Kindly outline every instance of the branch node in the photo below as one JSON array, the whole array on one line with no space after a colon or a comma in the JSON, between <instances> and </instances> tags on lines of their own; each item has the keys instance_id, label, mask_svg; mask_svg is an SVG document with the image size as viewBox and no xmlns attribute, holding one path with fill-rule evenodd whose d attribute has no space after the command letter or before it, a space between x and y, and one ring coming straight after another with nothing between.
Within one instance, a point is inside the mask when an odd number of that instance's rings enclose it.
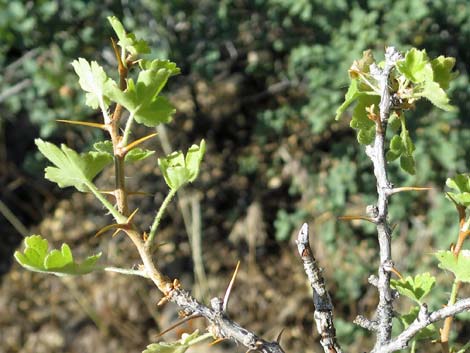
<instances>
[{"instance_id":1,"label":"branch node","mask_svg":"<svg viewBox=\"0 0 470 353\"><path fill-rule=\"evenodd\" d=\"M377 322L368 319L361 315L359 315L354 319L353 323L367 330L372 331L377 331L378 327Z\"/></svg>"}]
</instances>

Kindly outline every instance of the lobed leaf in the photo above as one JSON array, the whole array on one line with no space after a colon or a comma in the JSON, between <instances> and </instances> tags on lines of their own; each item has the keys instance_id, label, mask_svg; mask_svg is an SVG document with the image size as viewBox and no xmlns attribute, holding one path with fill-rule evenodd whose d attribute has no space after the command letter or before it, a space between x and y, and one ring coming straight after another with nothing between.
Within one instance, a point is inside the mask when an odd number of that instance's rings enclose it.
<instances>
[{"instance_id":1,"label":"lobed leaf","mask_svg":"<svg viewBox=\"0 0 470 353\"><path fill-rule=\"evenodd\" d=\"M192 145L188 150L186 156L180 151L171 153L171 154L164 158L159 158L158 163L167 184L172 190L177 190L185 184L189 182L193 182L198 176L200 167L205 151L205 142L203 139L198 147L198 145Z\"/></svg>"},{"instance_id":2,"label":"lobed leaf","mask_svg":"<svg viewBox=\"0 0 470 353\"><path fill-rule=\"evenodd\" d=\"M147 42L144 40L138 40L133 33L127 33L124 28L122 24L118 18L114 16L109 16L108 19L119 40L118 45L123 49L128 52L133 56L140 54L146 54L150 53L150 49Z\"/></svg>"},{"instance_id":3,"label":"lobed leaf","mask_svg":"<svg viewBox=\"0 0 470 353\"><path fill-rule=\"evenodd\" d=\"M191 346L209 338L212 337L212 334L208 333L200 335L198 330L196 330L191 334L183 334L180 340L170 343L163 342L150 344L142 353L184 353Z\"/></svg>"},{"instance_id":4,"label":"lobed leaf","mask_svg":"<svg viewBox=\"0 0 470 353\"><path fill-rule=\"evenodd\" d=\"M103 168L112 162L112 158L107 153L99 152L89 152L79 155L78 153L62 144L60 149L55 145L37 138L35 142L39 150L49 161L53 163L54 167L50 166L45 168L45 178L57 184L61 188L73 186L78 190L82 192L88 191L87 184L91 183L95 176L103 170Z\"/></svg>"},{"instance_id":5,"label":"lobed leaf","mask_svg":"<svg viewBox=\"0 0 470 353\"><path fill-rule=\"evenodd\" d=\"M74 261L72 252L69 246L65 243L61 245L61 250L54 249L48 252L48 241L39 235L33 235L25 238L24 243L25 247L23 252L16 251L14 255L15 259L22 267L35 272L50 273L58 276L87 274L94 270L97 261L100 257L101 253L96 254L88 257L81 264Z\"/></svg>"},{"instance_id":6,"label":"lobed leaf","mask_svg":"<svg viewBox=\"0 0 470 353\"><path fill-rule=\"evenodd\" d=\"M439 251L435 253L435 255L439 262L439 268L451 271L454 275L457 281L463 282L470 283L470 250L462 250L457 257L453 252L449 251Z\"/></svg>"},{"instance_id":7,"label":"lobed leaf","mask_svg":"<svg viewBox=\"0 0 470 353\"><path fill-rule=\"evenodd\" d=\"M418 304L422 304L422 300L425 296L429 294L436 282L435 277L428 273L422 273L424 274L419 274L414 277L408 276L405 278L398 280L391 279L391 287L398 291L400 294L405 296L418 303Z\"/></svg>"},{"instance_id":8,"label":"lobed leaf","mask_svg":"<svg viewBox=\"0 0 470 353\"><path fill-rule=\"evenodd\" d=\"M439 84L441 88L445 90L448 89L450 82L457 76L457 72L451 72L455 64L455 58L449 57L439 56L431 61L431 65L434 73L433 78L435 82Z\"/></svg>"},{"instance_id":9,"label":"lobed leaf","mask_svg":"<svg viewBox=\"0 0 470 353\"><path fill-rule=\"evenodd\" d=\"M453 178L449 178L446 180L446 184L449 188L453 189L458 192L451 193L451 192L448 193L452 200L465 207L470 207L470 175L466 174L458 174Z\"/></svg>"},{"instance_id":10,"label":"lobed leaf","mask_svg":"<svg viewBox=\"0 0 470 353\"><path fill-rule=\"evenodd\" d=\"M418 83L426 81L433 81L433 71L427 55L425 50L418 50L415 48L413 48L406 53L404 59L398 62L397 62L396 66L399 72L403 74L406 78L414 83Z\"/></svg>"},{"instance_id":11,"label":"lobed leaf","mask_svg":"<svg viewBox=\"0 0 470 353\"><path fill-rule=\"evenodd\" d=\"M155 151L139 148L137 147L128 152L124 158L125 162L134 162L143 160L155 154ZM108 140L96 142L93 146L94 149L99 152L108 154L112 159L114 155L113 149L112 142Z\"/></svg>"},{"instance_id":12,"label":"lobed leaf","mask_svg":"<svg viewBox=\"0 0 470 353\"><path fill-rule=\"evenodd\" d=\"M431 324L419 331L414 337L414 339L419 340L425 340L434 338L438 336L438 330L434 324ZM419 311L419 307L412 307L408 314L401 315L398 317L401 323L404 325L405 329L418 317Z\"/></svg>"},{"instance_id":13,"label":"lobed leaf","mask_svg":"<svg viewBox=\"0 0 470 353\"><path fill-rule=\"evenodd\" d=\"M127 88L124 92L119 88L115 82L109 82L105 89L108 96L113 100L125 107L134 117L137 122L149 127L154 127L162 123L167 123L171 121L171 117L175 110L171 104L166 98L158 96L162 89L166 84L168 79L172 74L173 70L166 68L161 68L155 69L151 68L140 72L136 83L130 78L127 83Z\"/></svg>"},{"instance_id":14,"label":"lobed leaf","mask_svg":"<svg viewBox=\"0 0 470 353\"><path fill-rule=\"evenodd\" d=\"M381 97L376 96L366 95L362 95L357 98L357 103L353 111L352 118L350 125L353 128L358 130L357 134L357 138L359 143L365 145L372 143L375 137L376 123L369 118L366 109L374 104L377 108L380 98Z\"/></svg>"},{"instance_id":15,"label":"lobed leaf","mask_svg":"<svg viewBox=\"0 0 470 353\"><path fill-rule=\"evenodd\" d=\"M104 94L104 87L107 81L113 81L108 78L104 70L96 61L92 61L91 64L84 58L80 58L72 62L72 65L79 78L79 83L82 89L86 92L86 104L92 108L96 109L101 106L106 109L108 105L108 100Z\"/></svg>"}]
</instances>

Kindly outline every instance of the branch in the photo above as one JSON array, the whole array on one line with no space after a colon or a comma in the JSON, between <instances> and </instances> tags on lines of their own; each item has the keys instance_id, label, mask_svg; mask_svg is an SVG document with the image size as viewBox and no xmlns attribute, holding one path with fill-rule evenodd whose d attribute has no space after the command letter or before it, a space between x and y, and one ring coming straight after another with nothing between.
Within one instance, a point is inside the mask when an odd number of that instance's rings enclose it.
<instances>
[{"instance_id":1,"label":"branch","mask_svg":"<svg viewBox=\"0 0 470 353\"><path fill-rule=\"evenodd\" d=\"M455 315L464 311L470 310L470 298L457 301L454 305L445 307L430 314L428 313L426 305L422 305L417 318L401 334L384 345L372 351L374 353L389 353L407 348L409 341L421 330L433 323Z\"/></svg>"},{"instance_id":2,"label":"branch","mask_svg":"<svg viewBox=\"0 0 470 353\"><path fill-rule=\"evenodd\" d=\"M377 309L377 340L374 349L377 349L385 344L387 344L391 337L393 310L392 306L393 298L392 291L390 287L390 273L387 269L393 266L391 254L391 229L387 219L388 213L388 199L392 189L392 186L388 179L386 168L385 153L384 145L387 123L390 115L390 111L392 104L388 83L390 74L395 65L396 61L400 59L401 55L392 46L386 49L384 69L381 69L376 66L371 66L371 73L379 84L381 94L381 98L379 107L380 111L380 121L377 121L376 134L373 144L366 146L366 153L372 161L377 184L378 199L376 208L373 209L372 215L376 220L376 224L378 236L380 256L380 265L378 273L378 281L377 286L379 293L379 303Z\"/></svg>"},{"instance_id":3,"label":"branch","mask_svg":"<svg viewBox=\"0 0 470 353\"><path fill-rule=\"evenodd\" d=\"M321 271L313 255L309 242L308 224L304 223L298 235L297 243L298 251L302 259L306 273L313 291L314 315L317 330L321 337L320 341L325 353L341 353L342 351L336 340L336 332L333 320L333 306L328 291L327 291Z\"/></svg>"},{"instance_id":4,"label":"branch","mask_svg":"<svg viewBox=\"0 0 470 353\"><path fill-rule=\"evenodd\" d=\"M265 353L284 353L278 342L269 342L264 340L253 333L242 327L237 323L231 320L223 310L223 301L219 298L213 298L211 301L211 307L207 307L196 300L186 291L182 288L177 280L172 281L158 270L154 263L148 247L146 247L139 233L136 229L125 229L125 231L136 247L143 262L145 273L154 283L157 287L164 295L163 302L167 301L171 301L177 304L183 311L187 315L199 315L207 319L210 322L209 329L217 338L224 338L233 340L248 348L248 351L255 351Z\"/></svg>"}]
</instances>

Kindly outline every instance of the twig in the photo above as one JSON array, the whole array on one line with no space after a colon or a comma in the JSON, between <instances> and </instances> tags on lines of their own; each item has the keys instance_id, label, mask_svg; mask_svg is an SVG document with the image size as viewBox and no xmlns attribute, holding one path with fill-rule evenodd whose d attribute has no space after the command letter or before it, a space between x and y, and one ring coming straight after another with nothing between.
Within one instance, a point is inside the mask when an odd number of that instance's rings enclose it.
<instances>
[{"instance_id":1,"label":"twig","mask_svg":"<svg viewBox=\"0 0 470 353\"><path fill-rule=\"evenodd\" d=\"M180 287L178 281L172 281L158 270L154 263L150 253L150 249L144 244L139 233L136 229L126 229L125 231L136 247L143 262L145 272L163 294L167 300L176 303L183 311L187 315L199 315L209 320L211 332L218 338L225 338L233 340L252 350L264 353L285 353L277 342L270 342L266 341L249 331L230 319L222 310L223 304L221 298L212 298L211 303L212 309L198 302L186 291Z\"/></svg>"},{"instance_id":2,"label":"twig","mask_svg":"<svg viewBox=\"0 0 470 353\"><path fill-rule=\"evenodd\" d=\"M303 262L304 268L313 291L314 313L314 317L318 333L320 334L320 341L325 353L341 353L342 351L336 339L336 332L333 321L333 306L328 292L325 285L321 271L314 257L309 244L309 239L308 224L304 223L299 233L296 241L298 250Z\"/></svg>"},{"instance_id":3,"label":"twig","mask_svg":"<svg viewBox=\"0 0 470 353\"><path fill-rule=\"evenodd\" d=\"M392 104L391 96L388 88L389 76L397 61L402 57L392 46L386 49L384 69L381 69L376 66L371 67L371 73L379 83L381 95L380 103L379 107L380 111L380 121L377 122L376 133L373 144L366 146L366 153L372 161L377 184L378 199L376 208L373 209L371 213L376 219L376 224L378 236L380 257L380 265L378 273L378 281L377 286L379 293L379 303L377 309L377 340L374 349L375 350L388 343L391 337L393 311L392 304L393 298L392 291L390 287L390 279L391 275L387 268L393 267L391 252L391 229L387 219L388 213L388 200L392 186L388 179L386 168L385 153L384 147L386 130Z\"/></svg>"},{"instance_id":4,"label":"twig","mask_svg":"<svg viewBox=\"0 0 470 353\"><path fill-rule=\"evenodd\" d=\"M428 313L426 305L422 305L417 318L399 335L395 338L391 340L386 344L371 351L374 353L388 353L404 349L408 346L408 342L422 329L433 323L466 311L470 310L470 298L457 301L454 305L445 307L430 314Z\"/></svg>"}]
</instances>

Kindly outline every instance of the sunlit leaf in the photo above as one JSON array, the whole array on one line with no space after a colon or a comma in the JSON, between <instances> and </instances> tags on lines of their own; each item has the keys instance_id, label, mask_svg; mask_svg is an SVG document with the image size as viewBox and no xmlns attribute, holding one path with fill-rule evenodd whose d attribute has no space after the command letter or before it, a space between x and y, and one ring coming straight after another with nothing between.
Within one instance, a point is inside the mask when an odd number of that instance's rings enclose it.
<instances>
[{"instance_id":1,"label":"sunlit leaf","mask_svg":"<svg viewBox=\"0 0 470 353\"><path fill-rule=\"evenodd\" d=\"M470 250L462 250L457 257L453 252L449 251L438 251L435 255L439 261L439 267L446 270L450 271L454 274L457 281L465 282L470 284Z\"/></svg>"},{"instance_id":2,"label":"sunlit leaf","mask_svg":"<svg viewBox=\"0 0 470 353\"><path fill-rule=\"evenodd\" d=\"M374 104L377 108L380 98L378 96L362 95L356 100L358 101L353 111L352 119L350 123L351 127L358 130L357 134L357 138L359 143L365 145L371 144L375 137L376 123L369 118L366 109Z\"/></svg>"},{"instance_id":3,"label":"sunlit leaf","mask_svg":"<svg viewBox=\"0 0 470 353\"><path fill-rule=\"evenodd\" d=\"M451 72L455 64L455 58L449 57L439 56L431 61L431 65L433 70L434 76L434 81L438 83L442 89L446 90L449 86L449 83L457 76L457 72Z\"/></svg>"},{"instance_id":4,"label":"sunlit leaf","mask_svg":"<svg viewBox=\"0 0 470 353\"><path fill-rule=\"evenodd\" d=\"M432 81L433 77L433 71L427 55L425 50L418 50L413 48L405 54L405 58L397 63L397 68L406 78L415 83L418 83L426 81Z\"/></svg>"},{"instance_id":5,"label":"sunlit leaf","mask_svg":"<svg viewBox=\"0 0 470 353\"><path fill-rule=\"evenodd\" d=\"M134 148L128 152L124 158L125 162L134 162L143 160L155 154L155 151L139 148ZM113 159L113 154L114 156L112 142L108 140L96 142L93 146L94 149L99 152L106 153Z\"/></svg>"},{"instance_id":6,"label":"sunlit leaf","mask_svg":"<svg viewBox=\"0 0 470 353\"><path fill-rule=\"evenodd\" d=\"M54 249L48 252L48 241L39 235L33 235L25 238L24 243L24 252L16 251L14 257L21 266L27 269L35 272L50 273L58 276L73 275L80 275L92 272L95 268L95 264L102 254L100 253L87 257L81 264L74 261L72 252L67 244L63 243L60 250Z\"/></svg>"},{"instance_id":7,"label":"sunlit leaf","mask_svg":"<svg viewBox=\"0 0 470 353\"><path fill-rule=\"evenodd\" d=\"M91 183L94 177L104 169L104 167L112 162L112 158L107 153L99 152L89 152L79 155L78 153L62 144L60 149L55 145L37 138L35 142L41 152L54 166L45 167L45 178L58 184L61 188L73 186L78 190L83 192L88 191L87 184Z\"/></svg>"},{"instance_id":8,"label":"sunlit leaf","mask_svg":"<svg viewBox=\"0 0 470 353\"><path fill-rule=\"evenodd\" d=\"M203 139L199 146L195 145L191 146L185 156L181 151L171 153L171 154L164 158L159 158L158 163L167 184L172 190L178 190L180 187L189 182L193 182L198 176L200 165L205 152L205 142Z\"/></svg>"},{"instance_id":9,"label":"sunlit leaf","mask_svg":"<svg viewBox=\"0 0 470 353\"><path fill-rule=\"evenodd\" d=\"M157 69L149 69L140 72L136 83L130 78L127 83L127 88L124 92L119 88L115 82L110 82L106 87L106 92L109 97L126 108L134 117L136 121L149 127L154 127L162 123L167 123L171 121L171 117L175 110L171 104L166 98L158 96L168 79L172 74L172 70L163 68Z\"/></svg>"},{"instance_id":10,"label":"sunlit leaf","mask_svg":"<svg viewBox=\"0 0 470 353\"><path fill-rule=\"evenodd\" d=\"M86 59L80 58L72 62L72 65L76 73L79 77L79 83L82 89L86 92L86 104L94 109L99 108L101 103L106 109L108 101L104 94L104 87L107 81L112 81L107 76L103 69L96 61L92 61L91 65Z\"/></svg>"},{"instance_id":11,"label":"sunlit leaf","mask_svg":"<svg viewBox=\"0 0 470 353\"><path fill-rule=\"evenodd\" d=\"M452 178L448 178L446 181L446 185L457 192L449 192L449 196L453 199L452 200L463 206L468 207L470 206L470 176L467 174L459 174Z\"/></svg>"},{"instance_id":12,"label":"sunlit leaf","mask_svg":"<svg viewBox=\"0 0 470 353\"><path fill-rule=\"evenodd\" d=\"M127 33L124 28L122 24L118 18L114 16L109 16L108 19L119 40L118 43L119 46L134 56L138 54L145 54L150 53L150 49L147 42L141 39L137 39L133 33Z\"/></svg>"},{"instance_id":13,"label":"sunlit leaf","mask_svg":"<svg viewBox=\"0 0 470 353\"><path fill-rule=\"evenodd\" d=\"M424 297L429 294L434 285L436 281L435 277L427 273L422 273L424 274L419 274L414 277L408 276L405 278L398 280L391 279L391 287L398 291L402 295L406 296L419 304L421 304Z\"/></svg>"}]
</instances>

